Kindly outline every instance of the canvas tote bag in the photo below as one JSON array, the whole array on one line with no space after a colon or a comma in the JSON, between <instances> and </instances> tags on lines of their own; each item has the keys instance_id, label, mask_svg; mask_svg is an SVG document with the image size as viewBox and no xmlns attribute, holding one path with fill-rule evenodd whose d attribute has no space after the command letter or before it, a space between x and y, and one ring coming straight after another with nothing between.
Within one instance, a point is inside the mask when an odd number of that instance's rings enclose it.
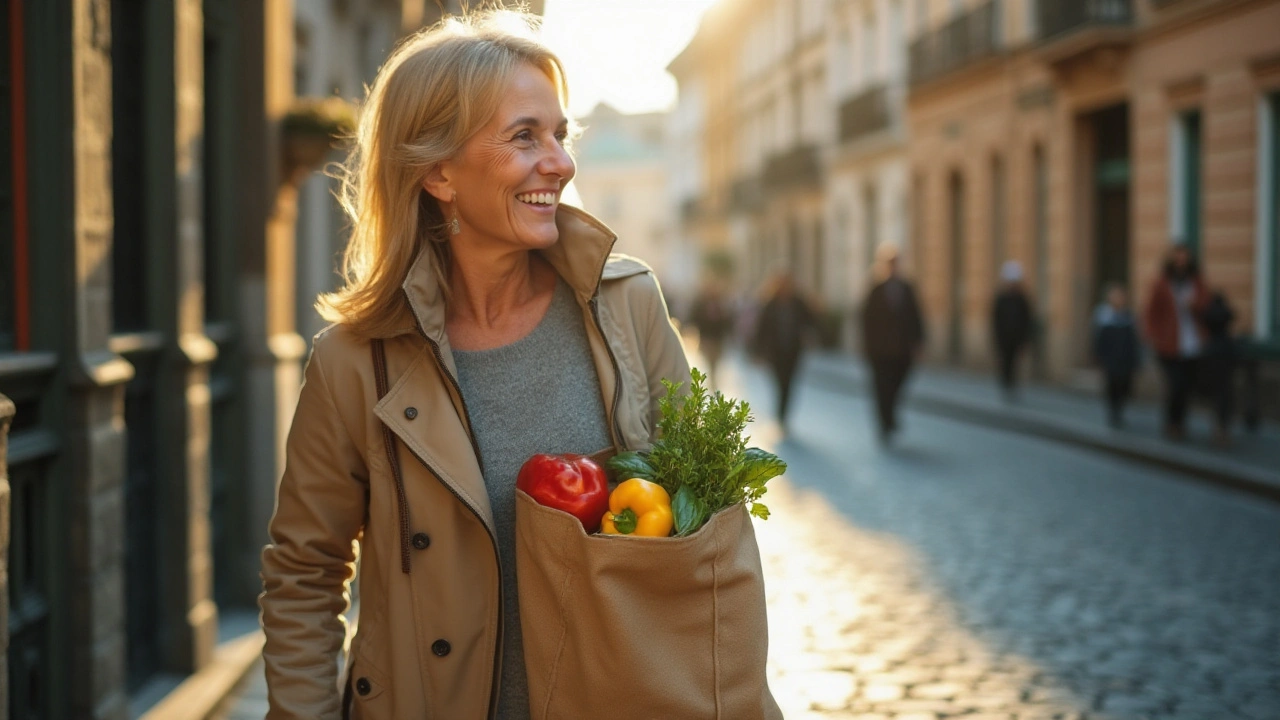
<instances>
[{"instance_id":1,"label":"canvas tote bag","mask_svg":"<svg viewBox=\"0 0 1280 720\"><path fill-rule=\"evenodd\" d=\"M539 504L526 494L517 490L517 578L532 720L607 718L613 720L781 720L782 715L768 688L765 672L768 642L765 597L760 557L752 524L745 506L735 505L716 514L694 535L676 538L588 535L574 516Z\"/></svg>"}]
</instances>

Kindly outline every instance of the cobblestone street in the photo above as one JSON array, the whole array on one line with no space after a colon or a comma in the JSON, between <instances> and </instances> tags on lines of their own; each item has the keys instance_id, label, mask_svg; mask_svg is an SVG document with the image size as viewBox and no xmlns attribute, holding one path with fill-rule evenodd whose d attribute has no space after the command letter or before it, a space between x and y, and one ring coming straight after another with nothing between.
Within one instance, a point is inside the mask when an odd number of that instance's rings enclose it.
<instances>
[{"instance_id":1,"label":"cobblestone street","mask_svg":"<svg viewBox=\"0 0 1280 720\"><path fill-rule=\"evenodd\" d=\"M1280 507L1183 480L1163 472L1058 444L908 412L904 438L890 451L876 446L866 399L802 385L789 438L782 440L771 415L771 394L761 371L724 367L724 389L752 400L758 419L754 441L779 453L791 464L787 477L772 484L766 499L774 517L757 525L768 581L772 687L788 718L932 720L942 717L1026 719L1181 718L1280 719Z\"/></svg>"}]
</instances>

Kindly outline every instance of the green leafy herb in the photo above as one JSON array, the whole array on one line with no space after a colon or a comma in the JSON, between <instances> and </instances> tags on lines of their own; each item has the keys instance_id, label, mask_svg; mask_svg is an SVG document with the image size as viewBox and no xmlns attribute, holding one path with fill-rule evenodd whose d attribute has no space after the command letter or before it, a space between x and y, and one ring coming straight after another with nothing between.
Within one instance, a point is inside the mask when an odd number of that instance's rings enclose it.
<instances>
[{"instance_id":1,"label":"green leafy herb","mask_svg":"<svg viewBox=\"0 0 1280 720\"><path fill-rule=\"evenodd\" d=\"M706 504L693 493L689 486L685 485L679 488L672 499L672 510L676 536L682 536L687 535L697 530L708 519L709 513Z\"/></svg>"},{"instance_id":2,"label":"green leafy herb","mask_svg":"<svg viewBox=\"0 0 1280 720\"><path fill-rule=\"evenodd\" d=\"M767 481L783 473L786 468L785 462L764 450L747 447L746 426L751 420L749 404L707 390L705 375L694 367L687 395L681 392L681 384L663 380L667 393L660 401L660 437L644 460L651 474L648 478L660 483L672 496L677 535L685 535L696 531L714 512L745 501L755 517L768 518L768 508L757 501L764 494ZM618 464L632 473L638 463L626 453L618 457Z\"/></svg>"},{"instance_id":3,"label":"green leafy herb","mask_svg":"<svg viewBox=\"0 0 1280 720\"><path fill-rule=\"evenodd\" d=\"M644 455L635 451L628 451L614 456L606 462L606 467L615 473L619 479L639 478L652 481L654 477L654 469L646 459Z\"/></svg>"}]
</instances>

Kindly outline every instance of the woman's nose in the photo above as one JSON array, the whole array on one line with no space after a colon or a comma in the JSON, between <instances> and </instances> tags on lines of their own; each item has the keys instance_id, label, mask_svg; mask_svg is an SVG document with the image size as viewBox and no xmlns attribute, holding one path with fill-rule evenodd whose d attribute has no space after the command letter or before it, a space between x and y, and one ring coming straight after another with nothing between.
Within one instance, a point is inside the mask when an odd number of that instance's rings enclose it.
<instances>
[{"instance_id":1,"label":"woman's nose","mask_svg":"<svg viewBox=\"0 0 1280 720\"><path fill-rule=\"evenodd\" d=\"M544 174L555 175L566 181L572 179L576 170L574 161L565 148L558 143L554 143L541 162L540 172Z\"/></svg>"}]
</instances>

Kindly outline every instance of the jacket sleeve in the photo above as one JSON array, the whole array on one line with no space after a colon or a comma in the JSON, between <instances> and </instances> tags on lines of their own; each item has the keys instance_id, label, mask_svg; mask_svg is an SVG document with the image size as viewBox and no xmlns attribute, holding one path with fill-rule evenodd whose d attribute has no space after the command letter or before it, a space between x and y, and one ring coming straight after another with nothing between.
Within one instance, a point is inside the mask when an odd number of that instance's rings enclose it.
<instances>
[{"instance_id":1,"label":"jacket sleeve","mask_svg":"<svg viewBox=\"0 0 1280 720\"><path fill-rule=\"evenodd\" d=\"M263 655L269 694L268 720L340 718L341 710L338 689L338 655L343 645L346 629L342 614L349 607L348 584L354 573L354 542L362 528L367 506L367 472L364 460L336 408L322 364L319 342L308 363L286 446L286 466L278 489L275 513L269 528L271 543L262 551L262 576L264 591L260 596L261 620L266 639Z\"/></svg>"},{"instance_id":2,"label":"jacket sleeve","mask_svg":"<svg viewBox=\"0 0 1280 720\"><path fill-rule=\"evenodd\" d=\"M680 337L672 323L666 304L656 279L652 274L646 274L646 279L652 284L647 303L643 353L648 382L650 423L655 439L658 426L659 412L659 400L666 395L663 379L682 384L683 392L688 392L690 380L690 366Z\"/></svg>"}]
</instances>

